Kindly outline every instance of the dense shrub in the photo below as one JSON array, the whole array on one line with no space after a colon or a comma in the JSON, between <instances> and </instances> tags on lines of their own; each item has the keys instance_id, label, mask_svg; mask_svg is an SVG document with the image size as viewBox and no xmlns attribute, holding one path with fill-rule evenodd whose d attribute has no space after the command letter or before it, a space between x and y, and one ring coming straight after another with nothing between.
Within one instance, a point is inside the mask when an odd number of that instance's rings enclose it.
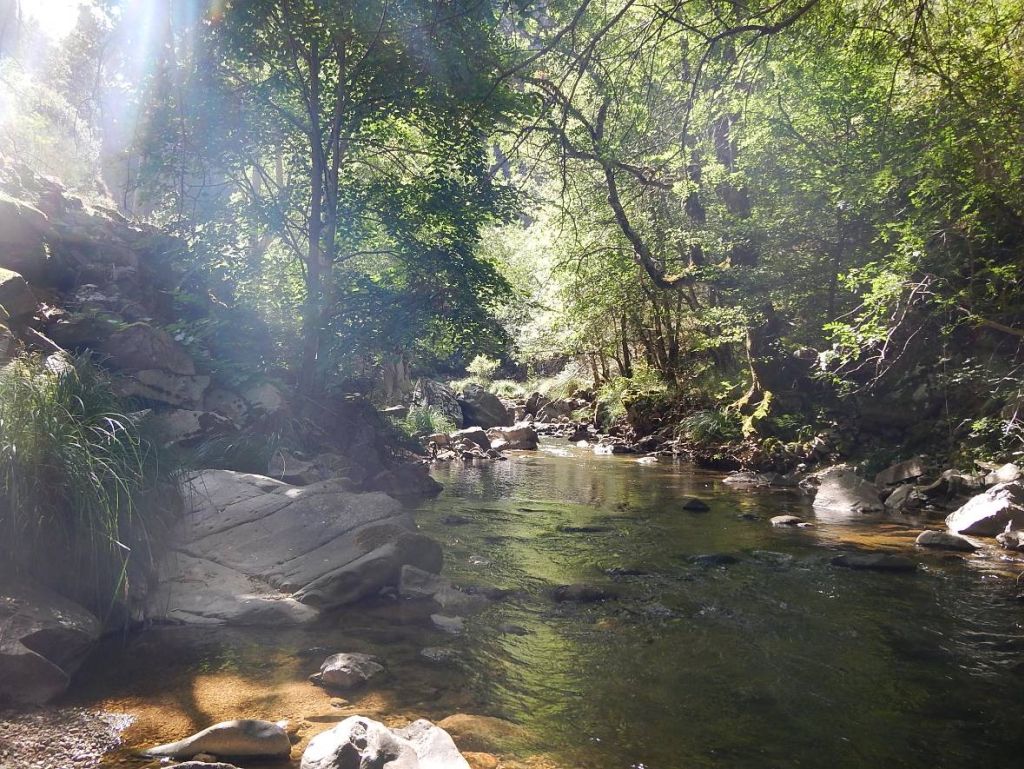
<instances>
[{"instance_id":1,"label":"dense shrub","mask_svg":"<svg viewBox=\"0 0 1024 769\"><path fill-rule=\"evenodd\" d=\"M34 358L20 358L0 369L0 558L100 610L127 594L129 574L142 574L151 560L151 543L176 495L170 482L174 468L162 462L156 445L145 438L139 415L124 414L105 376L87 360L53 356L44 362Z\"/></svg>"}]
</instances>

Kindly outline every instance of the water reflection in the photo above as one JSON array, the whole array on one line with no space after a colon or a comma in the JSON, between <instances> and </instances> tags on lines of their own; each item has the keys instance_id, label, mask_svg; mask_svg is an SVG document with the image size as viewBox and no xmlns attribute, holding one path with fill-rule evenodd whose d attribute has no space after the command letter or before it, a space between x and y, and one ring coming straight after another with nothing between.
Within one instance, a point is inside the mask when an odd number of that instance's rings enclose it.
<instances>
[{"instance_id":1,"label":"water reflection","mask_svg":"<svg viewBox=\"0 0 1024 769\"><path fill-rule=\"evenodd\" d=\"M973 566L993 563L988 555L964 559L912 552L920 522L883 522L861 518L817 519L814 529L772 529L766 522L772 515L791 513L814 519L807 500L795 491L734 492L714 476L667 463L642 467L622 457L595 456L571 448L479 468L453 467L439 471L447 492L420 512L423 527L446 542L448 576L464 584L488 581L523 590L529 597L501 605L476 622L470 654L483 675L489 709L526 725L570 765L601 767L708 767L821 766L858 767L886 763L902 766L962 766L968 758L1002 766L1015 765L1021 745L1013 724L1022 711L1019 608L1009 601L1010 585L986 585ZM828 563L838 547L907 550L924 564L916 576L849 572ZM552 605L543 598L547 587L587 581L614 589L621 598L597 606ZM683 512L679 501L689 495L702 497L712 509L704 514ZM453 530L439 521L452 512L476 519L477 524ZM530 636L508 636L497 625L512 621L530 630ZM472 553L486 553L493 565L482 573L468 561ZM707 554L730 554L731 558L693 559Z\"/></svg>"},{"instance_id":2,"label":"water reflection","mask_svg":"<svg viewBox=\"0 0 1024 769\"><path fill-rule=\"evenodd\" d=\"M447 636L429 625L431 608L385 600L353 609L310 631L161 631L112 645L87 673L81 700L142 715L127 744L168 741L223 717L293 718L305 726L295 756L311 735L356 711L396 724L422 715L437 720L458 711L501 717L526 727L530 740L491 746L506 766L624 769L811 767L1014 767L1020 765L1024 632L1013 583L1001 573L1020 567L983 554L956 558L913 551L914 521L819 520L813 529L776 529L767 522L772 515L791 513L814 519L807 500L796 491L735 491L717 476L665 461L653 466L558 445L543 450L487 465L439 467L436 472L446 491L416 512L422 528L445 543L446 574L460 585L506 588L511 595L468 621L465 636ZM375 652L388 662L387 680L341 701L304 681L319 659L302 652L311 648ZM853 572L829 564L837 549L853 546L905 551L923 564L917 575ZM615 600L586 604L550 600L553 586L585 582L615 594ZM439 668L418 655L426 645L454 649L456 662ZM708 502L708 512L685 512L680 501L694 495Z\"/></svg>"}]
</instances>

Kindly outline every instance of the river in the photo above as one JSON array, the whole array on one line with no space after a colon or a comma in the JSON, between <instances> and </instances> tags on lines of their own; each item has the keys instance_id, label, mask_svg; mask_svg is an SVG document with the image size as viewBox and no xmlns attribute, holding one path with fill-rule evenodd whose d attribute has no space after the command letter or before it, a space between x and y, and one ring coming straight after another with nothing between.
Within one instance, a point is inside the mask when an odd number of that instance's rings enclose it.
<instances>
[{"instance_id":1,"label":"river","mask_svg":"<svg viewBox=\"0 0 1024 769\"><path fill-rule=\"evenodd\" d=\"M648 465L547 441L539 451L488 464L438 466L434 473L446 490L417 511L419 526L445 545L445 574L460 585L505 588L510 594L466 622L466 633L454 637L430 626L429 609L385 598L348 610L317 627L302 630L166 628L108 641L83 674L72 704L129 713L136 722L125 734L126 749L105 759L109 766L139 766L129 748L180 738L215 721L235 717L289 718L301 728L297 757L309 736L350 714L363 713L396 725L421 715L436 720L457 712L501 717L522 727L475 747L500 755L501 767L573 767L599 769L763 769L767 767L1020 767L1024 705L1024 605L1014 600L1017 564L990 550L967 556L915 551L912 543L921 523L838 517L816 520L806 498L795 490L735 490L721 483L721 475L666 461ZM332 651L371 651L386 661L388 676L360 693L335 698L305 680ZM837 549L884 549L908 553L921 564L916 574L859 573L830 565ZM555 603L549 595L553 586L588 582L616 596L599 603ZM816 521L811 529L772 528L769 517L790 512ZM439 667L418 654L424 646L451 648L456 661ZM709 512L682 511L680 501L691 495L708 502Z\"/></svg>"}]
</instances>

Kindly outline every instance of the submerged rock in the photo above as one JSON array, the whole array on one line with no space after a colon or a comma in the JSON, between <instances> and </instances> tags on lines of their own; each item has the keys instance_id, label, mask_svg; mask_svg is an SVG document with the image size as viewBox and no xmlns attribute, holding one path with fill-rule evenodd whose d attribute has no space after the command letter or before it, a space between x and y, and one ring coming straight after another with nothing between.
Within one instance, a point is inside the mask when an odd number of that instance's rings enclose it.
<instances>
[{"instance_id":1,"label":"submerged rock","mask_svg":"<svg viewBox=\"0 0 1024 769\"><path fill-rule=\"evenodd\" d=\"M143 755L156 757L189 758L202 753L218 756L259 757L274 757L289 756L291 749L291 744L283 722L276 723L260 720L243 719L218 723L182 740L157 746L143 751Z\"/></svg>"},{"instance_id":2,"label":"submerged rock","mask_svg":"<svg viewBox=\"0 0 1024 769\"><path fill-rule=\"evenodd\" d=\"M464 618L457 616L450 616L439 614L432 614L430 618L434 627L447 633L454 635L459 635L463 633L465 628L465 623Z\"/></svg>"},{"instance_id":3,"label":"submerged rock","mask_svg":"<svg viewBox=\"0 0 1024 769\"><path fill-rule=\"evenodd\" d=\"M484 595L467 593L456 588L445 578L410 565L406 565L402 567L398 590L400 597L408 599L430 599L449 612L462 613L474 613L482 610L489 605L489 601Z\"/></svg>"},{"instance_id":4,"label":"submerged rock","mask_svg":"<svg viewBox=\"0 0 1024 769\"><path fill-rule=\"evenodd\" d=\"M941 531L929 530L924 531L916 538L915 543L919 546L937 549L950 550L969 552L976 551L978 547L962 536Z\"/></svg>"},{"instance_id":5,"label":"submerged rock","mask_svg":"<svg viewBox=\"0 0 1024 769\"><path fill-rule=\"evenodd\" d=\"M866 570L901 573L916 572L917 564L909 558L902 556L885 553L850 553L837 556L831 560L832 565L858 570Z\"/></svg>"},{"instance_id":6,"label":"submerged rock","mask_svg":"<svg viewBox=\"0 0 1024 769\"><path fill-rule=\"evenodd\" d=\"M319 672L310 676L310 681L327 688L343 690L351 689L365 684L373 677L384 671L384 667L375 656L361 653L340 653L329 656L322 664Z\"/></svg>"},{"instance_id":7,"label":"submerged rock","mask_svg":"<svg viewBox=\"0 0 1024 769\"><path fill-rule=\"evenodd\" d=\"M772 485L776 478L775 473L763 473L751 471L737 471L723 478L722 482L728 485L744 487L766 487Z\"/></svg>"},{"instance_id":8,"label":"submerged rock","mask_svg":"<svg viewBox=\"0 0 1024 769\"><path fill-rule=\"evenodd\" d=\"M430 662L437 664L451 664L459 661L460 655L458 651L454 649L446 647L425 647L419 651L419 656Z\"/></svg>"},{"instance_id":9,"label":"submerged rock","mask_svg":"<svg viewBox=\"0 0 1024 769\"><path fill-rule=\"evenodd\" d=\"M713 553L711 554L703 554L692 556L688 559L693 563L700 566L709 567L724 566L734 564L739 562L739 558L731 554L725 553Z\"/></svg>"},{"instance_id":10,"label":"submerged rock","mask_svg":"<svg viewBox=\"0 0 1024 769\"><path fill-rule=\"evenodd\" d=\"M696 497L687 497L682 500L681 508L686 511L691 512L705 512L710 510L710 506L702 500Z\"/></svg>"},{"instance_id":11,"label":"submerged rock","mask_svg":"<svg viewBox=\"0 0 1024 769\"><path fill-rule=\"evenodd\" d=\"M606 600L616 597L613 593L601 587L580 583L561 585L554 588L551 592L553 600L560 603L565 602L592 603Z\"/></svg>"},{"instance_id":12,"label":"submerged rock","mask_svg":"<svg viewBox=\"0 0 1024 769\"><path fill-rule=\"evenodd\" d=\"M491 716L457 713L438 722L438 726L448 732L461 750L494 753L506 751L527 741L527 734L523 727L504 719Z\"/></svg>"},{"instance_id":13,"label":"submerged rock","mask_svg":"<svg viewBox=\"0 0 1024 769\"><path fill-rule=\"evenodd\" d=\"M811 525L806 522L800 517L793 515L779 515L771 518L770 521L771 525L775 527L784 527L788 526L799 527L806 527Z\"/></svg>"}]
</instances>

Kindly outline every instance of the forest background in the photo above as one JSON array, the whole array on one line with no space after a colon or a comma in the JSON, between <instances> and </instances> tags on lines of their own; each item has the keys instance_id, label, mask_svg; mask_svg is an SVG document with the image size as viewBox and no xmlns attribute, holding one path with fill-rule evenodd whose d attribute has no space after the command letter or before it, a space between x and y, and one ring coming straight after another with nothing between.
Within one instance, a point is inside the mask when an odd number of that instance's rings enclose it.
<instances>
[{"instance_id":1,"label":"forest background","mask_svg":"<svg viewBox=\"0 0 1024 769\"><path fill-rule=\"evenodd\" d=\"M873 452L879 463L914 449L957 458L1005 459L1021 452L1022 231L1024 6L1017 0L644 0L485 3L477 0L254 0L250 2L99 0L82 8L72 32L58 39L17 0L0 1L0 152L60 179L77 192L186 239L189 280L174 297L183 310L171 333L197 350L219 351L204 364L228 381L270 374L297 393L360 392L385 405L405 397L418 377L483 379L504 396L538 387L563 396L592 391L599 423L648 412L693 440L752 443L763 454L807 444L852 422L863 428L839 453ZM212 304L214 312L188 313L189 305Z\"/></svg>"}]
</instances>

